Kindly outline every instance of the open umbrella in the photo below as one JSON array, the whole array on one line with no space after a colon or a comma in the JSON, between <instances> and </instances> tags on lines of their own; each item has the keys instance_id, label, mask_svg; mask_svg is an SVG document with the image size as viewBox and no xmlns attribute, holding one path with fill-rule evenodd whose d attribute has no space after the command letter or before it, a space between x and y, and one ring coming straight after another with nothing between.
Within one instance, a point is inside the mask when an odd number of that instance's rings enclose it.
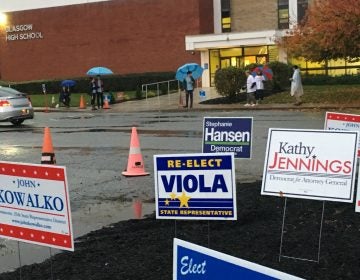
<instances>
[{"instance_id":1,"label":"open umbrella","mask_svg":"<svg viewBox=\"0 0 360 280\"><path fill-rule=\"evenodd\" d=\"M187 72L190 71L192 72L192 75L194 79L197 79L201 77L203 72L203 69L199 64L195 63L188 63L181 66L177 69L176 74L175 76L177 80L182 81L184 80L187 75Z\"/></svg>"},{"instance_id":2,"label":"open umbrella","mask_svg":"<svg viewBox=\"0 0 360 280\"><path fill-rule=\"evenodd\" d=\"M64 80L61 82L61 86L70 87L75 86L76 82L72 80Z\"/></svg>"},{"instance_id":3,"label":"open umbrella","mask_svg":"<svg viewBox=\"0 0 360 280\"><path fill-rule=\"evenodd\" d=\"M110 75L114 73L108 68L100 66L99 66L91 68L87 71L87 75L91 76L95 76L100 75L100 76L105 75Z\"/></svg>"},{"instance_id":4,"label":"open umbrella","mask_svg":"<svg viewBox=\"0 0 360 280\"><path fill-rule=\"evenodd\" d=\"M253 69L251 74L255 77L256 76L258 71L261 71L264 76L266 80L272 80L273 76L273 71L266 65L264 66L259 66Z\"/></svg>"}]
</instances>

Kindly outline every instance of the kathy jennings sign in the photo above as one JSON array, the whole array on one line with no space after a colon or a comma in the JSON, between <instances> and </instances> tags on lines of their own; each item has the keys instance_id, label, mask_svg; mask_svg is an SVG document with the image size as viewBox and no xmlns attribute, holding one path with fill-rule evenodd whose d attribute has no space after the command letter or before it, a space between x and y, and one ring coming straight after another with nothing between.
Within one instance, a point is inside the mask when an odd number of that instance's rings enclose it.
<instances>
[{"instance_id":1,"label":"kathy jennings sign","mask_svg":"<svg viewBox=\"0 0 360 280\"><path fill-rule=\"evenodd\" d=\"M221 153L217 154L186 154L158 155L154 156L154 169L156 208L156 215L157 219L176 219L231 220L236 220L236 197L234 159L233 153Z\"/></svg>"},{"instance_id":2,"label":"kathy jennings sign","mask_svg":"<svg viewBox=\"0 0 360 280\"><path fill-rule=\"evenodd\" d=\"M266 195L280 196L320 200L338 201L351 203L353 200L357 155L358 132L352 131L345 131L339 132L335 131L311 130L269 129L267 146L263 177L262 189L261 194Z\"/></svg>"},{"instance_id":3,"label":"kathy jennings sign","mask_svg":"<svg viewBox=\"0 0 360 280\"><path fill-rule=\"evenodd\" d=\"M74 251L69 194L65 167L4 162L0 162L0 236L11 239L72 251Z\"/></svg>"}]
</instances>

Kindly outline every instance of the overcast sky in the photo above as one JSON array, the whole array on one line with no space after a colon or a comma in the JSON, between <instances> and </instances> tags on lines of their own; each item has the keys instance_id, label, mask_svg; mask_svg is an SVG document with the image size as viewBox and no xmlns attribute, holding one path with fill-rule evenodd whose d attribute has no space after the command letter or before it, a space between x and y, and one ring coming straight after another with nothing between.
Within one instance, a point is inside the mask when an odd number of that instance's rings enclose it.
<instances>
[{"instance_id":1,"label":"overcast sky","mask_svg":"<svg viewBox=\"0 0 360 280\"><path fill-rule=\"evenodd\" d=\"M109 1L107 0L0 0L0 12L5 12L14 11L25 10L49 7L68 5L83 3L92 2Z\"/></svg>"}]
</instances>

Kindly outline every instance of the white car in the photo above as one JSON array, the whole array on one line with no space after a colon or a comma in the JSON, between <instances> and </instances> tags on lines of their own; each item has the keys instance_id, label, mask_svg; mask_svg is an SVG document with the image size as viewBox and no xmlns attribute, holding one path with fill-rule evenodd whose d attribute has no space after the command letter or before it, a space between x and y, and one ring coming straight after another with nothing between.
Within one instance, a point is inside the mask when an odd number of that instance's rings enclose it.
<instances>
[{"instance_id":1,"label":"white car","mask_svg":"<svg viewBox=\"0 0 360 280\"><path fill-rule=\"evenodd\" d=\"M19 125L23 123L24 120L29 119L34 119L34 111L30 100L25 94L11 88L4 87L0 87L0 122L10 122L15 125Z\"/></svg>"}]
</instances>

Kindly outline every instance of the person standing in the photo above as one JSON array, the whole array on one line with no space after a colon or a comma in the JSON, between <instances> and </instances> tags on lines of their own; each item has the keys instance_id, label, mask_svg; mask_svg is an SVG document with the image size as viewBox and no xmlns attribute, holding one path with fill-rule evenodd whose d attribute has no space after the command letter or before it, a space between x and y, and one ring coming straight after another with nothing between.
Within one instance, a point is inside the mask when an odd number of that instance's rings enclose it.
<instances>
[{"instance_id":1,"label":"person standing","mask_svg":"<svg viewBox=\"0 0 360 280\"><path fill-rule=\"evenodd\" d=\"M256 101L256 104L259 104L260 100L263 100L264 92L264 83L265 79L264 75L263 75L261 70L258 70L257 73L256 77L255 75L256 89L255 97Z\"/></svg>"},{"instance_id":2,"label":"person standing","mask_svg":"<svg viewBox=\"0 0 360 280\"><path fill-rule=\"evenodd\" d=\"M98 109L103 108L103 97L104 87L103 82L98 74L96 82L97 94L97 105Z\"/></svg>"},{"instance_id":3,"label":"person standing","mask_svg":"<svg viewBox=\"0 0 360 280\"><path fill-rule=\"evenodd\" d=\"M184 108L192 108L193 104L193 93L195 86L195 81L193 77L192 76L192 72L188 70L187 75L183 81L183 86L186 93L186 106L185 104Z\"/></svg>"},{"instance_id":4,"label":"person standing","mask_svg":"<svg viewBox=\"0 0 360 280\"><path fill-rule=\"evenodd\" d=\"M245 73L247 77L246 87L246 91L247 103L243 106L256 106L255 101L256 83L255 78L252 76L249 70L246 70Z\"/></svg>"},{"instance_id":5,"label":"person standing","mask_svg":"<svg viewBox=\"0 0 360 280\"><path fill-rule=\"evenodd\" d=\"M96 110L95 103L96 98L97 94L97 85L96 81L94 77L92 77L90 83L90 92L91 100L92 110Z\"/></svg>"},{"instance_id":6,"label":"person standing","mask_svg":"<svg viewBox=\"0 0 360 280\"><path fill-rule=\"evenodd\" d=\"M303 88L301 78L300 71L299 67L295 65L294 64L293 69L294 70L292 78L290 78L291 84L291 90L290 94L295 97L296 102L294 105L298 106L301 105L302 102L301 97L303 94Z\"/></svg>"}]
</instances>

